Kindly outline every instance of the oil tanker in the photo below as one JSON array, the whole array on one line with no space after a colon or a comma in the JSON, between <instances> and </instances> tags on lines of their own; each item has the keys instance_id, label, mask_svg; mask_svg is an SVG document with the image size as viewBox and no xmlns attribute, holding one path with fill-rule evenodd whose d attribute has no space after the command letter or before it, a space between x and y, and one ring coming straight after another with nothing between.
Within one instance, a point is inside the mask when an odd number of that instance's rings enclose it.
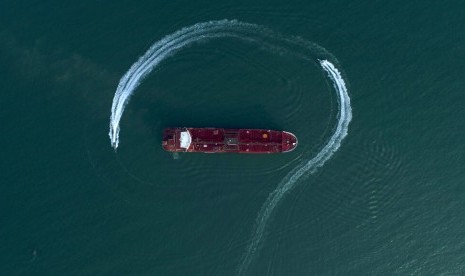
<instances>
[{"instance_id":1,"label":"oil tanker","mask_svg":"<svg viewBox=\"0 0 465 276\"><path fill-rule=\"evenodd\" d=\"M254 154L289 152L295 149L298 143L296 136L290 132L261 129L234 129L212 128L165 128L163 132L162 146L164 150L171 152L193 152L216 153L256 153Z\"/></svg>"}]
</instances>

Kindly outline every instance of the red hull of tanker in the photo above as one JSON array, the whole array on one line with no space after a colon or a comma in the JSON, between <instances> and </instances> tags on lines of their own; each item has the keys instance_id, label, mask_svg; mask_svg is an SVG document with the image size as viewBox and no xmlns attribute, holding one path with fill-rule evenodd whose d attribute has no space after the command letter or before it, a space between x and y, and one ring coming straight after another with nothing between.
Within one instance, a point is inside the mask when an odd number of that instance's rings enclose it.
<instances>
[{"instance_id":1,"label":"red hull of tanker","mask_svg":"<svg viewBox=\"0 0 465 276\"><path fill-rule=\"evenodd\" d=\"M172 152L193 152L216 153L232 152L237 153L270 153L289 152L296 148L298 143L295 135L290 132L259 129L233 129L211 128L166 128L163 132L162 146L164 150Z\"/></svg>"}]
</instances>

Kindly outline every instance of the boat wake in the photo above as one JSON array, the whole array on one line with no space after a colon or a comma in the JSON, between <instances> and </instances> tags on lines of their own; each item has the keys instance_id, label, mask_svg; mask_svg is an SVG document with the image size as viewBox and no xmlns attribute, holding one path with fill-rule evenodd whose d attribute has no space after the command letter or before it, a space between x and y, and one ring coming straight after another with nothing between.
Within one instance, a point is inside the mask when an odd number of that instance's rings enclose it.
<instances>
[{"instance_id":1,"label":"boat wake","mask_svg":"<svg viewBox=\"0 0 465 276\"><path fill-rule=\"evenodd\" d=\"M130 97L145 77L163 61L180 50L197 42L205 41L215 38L232 38L257 45L262 49L279 55L289 54L311 62L317 62L333 84L336 92L339 105L337 123L334 132L320 152L313 158L300 164L288 173L278 186L268 197L258 214L251 238L237 270L238 274L242 274L246 271L258 250L262 240L265 228L269 219L277 205L287 193L293 189L301 177L307 174L315 172L317 168L322 166L339 148L343 139L347 134L352 115L349 96L343 79L337 68L328 60L332 57L325 49L313 43L297 37L284 36L262 26L231 20L222 20L199 23L182 29L172 34L166 36L151 46L147 52L136 61L121 79L116 90L111 107L110 128L109 134L112 147L116 150L119 144L120 120Z\"/></svg>"},{"instance_id":2,"label":"boat wake","mask_svg":"<svg viewBox=\"0 0 465 276\"><path fill-rule=\"evenodd\" d=\"M110 130L109 134L112 146L115 150L119 144L120 120L131 95L145 77L164 60L173 55L181 49L191 45L196 42L203 41L214 38L227 37L235 37L244 40L255 40L251 35L251 31L258 33L267 29L257 25L231 20L222 20L220 21L212 21L203 23L199 23L189 27L184 28L172 34L166 36L151 46L147 52L136 61L122 78L121 78L114 96L112 104L110 122Z\"/></svg>"},{"instance_id":3,"label":"boat wake","mask_svg":"<svg viewBox=\"0 0 465 276\"><path fill-rule=\"evenodd\" d=\"M329 140L319 153L309 161L305 161L289 172L284 179L280 182L278 186L268 197L261 209L257 217L252 237L238 270L239 275L243 274L248 267L258 249L263 236L266 224L276 206L281 200L285 194L294 188L298 181L304 174L315 172L317 168L323 166L326 161L337 151L340 146L342 141L348 132L348 126L351 120L352 116L350 100L345 83L340 74L333 64L326 60L321 60L320 63L323 69L327 72L329 77L332 81L335 89L338 94L338 102L339 106L337 127Z\"/></svg>"}]
</instances>

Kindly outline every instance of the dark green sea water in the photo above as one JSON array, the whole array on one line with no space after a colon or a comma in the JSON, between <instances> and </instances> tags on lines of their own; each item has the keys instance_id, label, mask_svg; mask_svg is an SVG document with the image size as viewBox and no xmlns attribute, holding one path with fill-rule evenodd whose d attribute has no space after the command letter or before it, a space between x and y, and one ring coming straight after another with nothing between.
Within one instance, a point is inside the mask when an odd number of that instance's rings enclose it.
<instances>
[{"instance_id":1,"label":"dark green sea water","mask_svg":"<svg viewBox=\"0 0 465 276\"><path fill-rule=\"evenodd\" d=\"M2 1L0 5L1 124L0 193L0 275L235 275L248 246L258 214L268 196L295 166L317 155L333 132L339 110L333 88L317 65L284 53L264 51L255 45L224 37L189 46L163 61L136 90L122 118L119 149L115 154L108 138L110 110L118 82L128 69L153 43L183 27L210 20L233 19L261 25L287 36L297 36L322 46L333 56L350 92L353 116L347 136L338 150L315 174L307 173L279 203L268 221L258 250L244 274L251 275L461 275L465 273L465 168L464 94L465 86L465 3L454 1L428 3L424 1L316 1L251 3L247 1L223 2L173 1ZM291 153L265 156L182 154L177 158L161 150L161 129L170 126L264 128L289 130L299 136L299 147Z\"/></svg>"}]
</instances>

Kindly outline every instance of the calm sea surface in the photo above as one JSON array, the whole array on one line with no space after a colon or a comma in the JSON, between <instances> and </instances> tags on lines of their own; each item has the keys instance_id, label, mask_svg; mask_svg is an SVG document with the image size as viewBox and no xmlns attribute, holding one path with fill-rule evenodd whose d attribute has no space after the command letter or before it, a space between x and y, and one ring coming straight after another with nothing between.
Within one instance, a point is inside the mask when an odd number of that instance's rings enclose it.
<instances>
[{"instance_id":1,"label":"calm sea surface","mask_svg":"<svg viewBox=\"0 0 465 276\"><path fill-rule=\"evenodd\" d=\"M121 120L120 145L115 153L108 138L110 110L116 86L132 64L156 41L184 27L211 20L232 19L262 25L286 37L296 36L324 47L345 80L351 100L353 116L347 136L332 157L314 173L307 172L277 204L265 226L263 237L248 266L242 269L245 275L460 275L465 273L465 130L465 2L429 3L422 1L279 1L264 3L176 1L43 1L1 1L0 6L1 124L0 193L0 275L236 275L252 237L260 208L290 170L316 156L332 135L340 113L336 93L318 64L282 51L264 50L261 45L231 38L218 38L193 44L164 59L135 91ZM172 126L243 128L265 128L291 131L299 137L299 147L291 153L264 156L187 154L175 156L161 150L161 129Z\"/></svg>"}]
</instances>

